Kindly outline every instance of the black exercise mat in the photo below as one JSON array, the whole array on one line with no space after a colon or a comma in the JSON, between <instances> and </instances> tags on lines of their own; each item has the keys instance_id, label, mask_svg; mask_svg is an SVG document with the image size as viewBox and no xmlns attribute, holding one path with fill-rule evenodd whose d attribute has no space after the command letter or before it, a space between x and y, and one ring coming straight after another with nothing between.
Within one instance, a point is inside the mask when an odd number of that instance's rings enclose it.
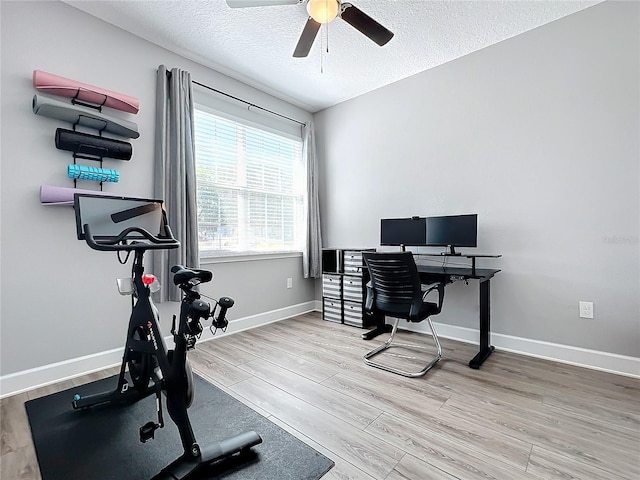
<instances>
[{"instance_id":1,"label":"black exercise mat","mask_svg":"<svg viewBox=\"0 0 640 480\"><path fill-rule=\"evenodd\" d=\"M115 389L118 377L112 377L30 401L25 404L43 480L148 480L183 453L178 431L168 415L163 395L163 410L165 426L155 432L155 439L143 444L139 440L139 427L150 421L157 421L155 395L150 396L130 406L106 406L83 410L73 410L71 403L74 394L86 395ZM198 442L203 447L217 441L252 429L262 437L263 443L251 448L249 453L227 459L210 467L199 469L188 479L199 480L227 479L232 480L318 480L334 465L332 461L229 395L195 375L196 395L188 414Z\"/></svg>"}]
</instances>

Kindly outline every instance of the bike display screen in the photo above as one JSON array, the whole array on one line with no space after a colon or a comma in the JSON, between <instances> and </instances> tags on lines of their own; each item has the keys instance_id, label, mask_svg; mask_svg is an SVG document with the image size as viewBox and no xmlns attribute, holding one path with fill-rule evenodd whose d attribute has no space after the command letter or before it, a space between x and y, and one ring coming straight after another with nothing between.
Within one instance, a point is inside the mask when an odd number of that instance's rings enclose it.
<instances>
[{"instance_id":1,"label":"bike display screen","mask_svg":"<svg viewBox=\"0 0 640 480\"><path fill-rule=\"evenodd\" d=\"M125 229L133 227L143 229L157 237L166 237L165 226L167 222L162 200L82 194L75 193L74 198L74 206L76 217L77 236L79 240L85 240L84 226L88 224L92 237L96 240L103 240L117 238ZM130 240L144 237L138 232L130 232L125 239Z\"/></svg>"}]
</instances>

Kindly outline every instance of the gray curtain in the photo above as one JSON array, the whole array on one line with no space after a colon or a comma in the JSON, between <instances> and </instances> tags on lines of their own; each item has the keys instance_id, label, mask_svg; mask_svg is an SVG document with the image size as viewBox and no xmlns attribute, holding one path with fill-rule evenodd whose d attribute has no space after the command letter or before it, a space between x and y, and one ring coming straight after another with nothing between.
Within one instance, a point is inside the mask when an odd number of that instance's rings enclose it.
<instances>
[{"instance_id":1,"label":"gray curtain","mask_svg":"<svg viewBox=\"0 0 640 480\"><path fill-rule=\"evenodd\" d=\"M314 126L312 121L305 123L303 130L303 158L305 162L307 175L306 222L306 238L303 253L303 272L304 278L321 278L321 255L322 251L320 217L318 189L318 173L314 131Z\"/></svg>"},{"instance_id":2,"label":"gray curtain","mask_svg":"<svg viewBox=\"0 0 640 480\"><path fill-rule=\"evenodd\" d=\"M153 273L160 279L161 290L154 295L157 302L171 301L180 301L180 291L172 282L171 267L177 264L195 268L199 267L195 171L195 155L193 119L194 115L191 79L189 72L176 68L168 71L164 65L159 65L157 72L155 167L154 176L154 197L164 200L169 224L174 235L182 243L178 249L154 251Z\"/></svg>"}]
</instances>

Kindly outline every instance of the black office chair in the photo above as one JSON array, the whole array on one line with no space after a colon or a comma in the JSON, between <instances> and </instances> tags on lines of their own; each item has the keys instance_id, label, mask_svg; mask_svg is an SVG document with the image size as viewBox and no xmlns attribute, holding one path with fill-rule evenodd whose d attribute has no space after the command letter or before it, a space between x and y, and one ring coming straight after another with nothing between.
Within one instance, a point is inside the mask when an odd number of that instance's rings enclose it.
<instances>
[{"instance_id":1,"label":"black office chair","mask_svg":"<svg viewBox=\"0 0 640 480\"><path fill-rule=\"evenodd\" d=\"M363 257L371 278L367 285L367 295L364 309L368 312L377 311L395 319L389 339L381 345L368 353L364 357L364 362L368 365L401 375L409 377L421 377L441 359L441 348L438 337L430 317L440 313L444 298L444 283L433 284L426 291L422 291L420 279L412 252L363 252ZM424 349L422 345L393 343L400 318L412 322L420 322L427 319L436 347L436 355L427 366L416 372L409 372L370 360L374 356L393 346ZM436 289L439 294L438 303L427 302L425 297Z\"/></svg>"}]
</instances>

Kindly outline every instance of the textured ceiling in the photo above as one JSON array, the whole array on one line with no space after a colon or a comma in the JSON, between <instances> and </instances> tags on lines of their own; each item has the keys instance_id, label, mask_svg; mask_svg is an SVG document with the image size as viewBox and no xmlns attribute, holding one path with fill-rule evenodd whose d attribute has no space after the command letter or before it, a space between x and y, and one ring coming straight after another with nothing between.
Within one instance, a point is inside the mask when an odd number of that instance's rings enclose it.
<instances>
[{"instance_id":1,"label":"textured ceiling","mask_svg":"<svg viewBox=\"0 0 640 480\"><path fill-rule=\"evenodd\" d=\"M381 48L340 18L321 29L307 58L293 58L292 53L308 17L304 3L297 5L230 9L224 0L120 1L64 0L68 4L154 43L312 112L320 110L465 55L581 10L602 1L488 0L454 1L448 0L351 0L352 4L395 33L394 39Z\"/></svg>"}]
</instances>

